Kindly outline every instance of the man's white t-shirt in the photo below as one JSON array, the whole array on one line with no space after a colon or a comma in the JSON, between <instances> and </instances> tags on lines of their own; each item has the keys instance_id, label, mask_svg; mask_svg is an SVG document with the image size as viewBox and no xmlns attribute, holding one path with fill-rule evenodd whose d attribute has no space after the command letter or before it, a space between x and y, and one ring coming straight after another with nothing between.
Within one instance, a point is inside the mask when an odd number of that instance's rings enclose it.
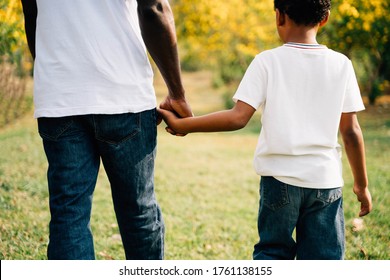
<instances>
[{"instance_id":1,"label":"man's white t-shirt","mask_svg":"<svg viewBox=\"0 0 390 280\"><path fill-rule=\"evenodd\" d=\"M148 110L156 107L156 99L153 87L153 74L141 35L138 21L136 0L37 0L38 12L36 34L36 56L34 68L34 91L35 117L58 117L74 115L97 114L113 114Z\"/></svg>"},{"instance_id":2,"label":"man's white t-shirt","mask_svg":"<svg viewBox=\"0 0 390 280\"><path fill-rule=\"evenodd\" d=\"M341 155L340 146L338 142L338 132L341 113L361 111L364 107L351 61L345 56L320 45L308 45L289 43L274 49L263 52L256 56L247 70L233 99L243 101L256 109L261 108L262 112L262 127L254 157L254 166L257 173L262 176L272 176L284 183L300 187L315 188L334 188L343 186Z\"/></svg>"}]
</instances>

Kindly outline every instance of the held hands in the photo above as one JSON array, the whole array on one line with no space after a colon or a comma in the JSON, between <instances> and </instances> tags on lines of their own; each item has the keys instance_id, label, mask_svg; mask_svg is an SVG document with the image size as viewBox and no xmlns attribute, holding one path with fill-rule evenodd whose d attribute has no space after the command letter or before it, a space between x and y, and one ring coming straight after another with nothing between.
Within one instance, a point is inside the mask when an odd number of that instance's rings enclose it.
<instances>
[{"instance_id":1,"label":"held hands","mask_svg":"<svg viewBox=\"0 0 390 280\"><path fill-rule=\"evenodd\" d=\"M180 136L184 136L187 134L177 133L171 126L175 119L184 118L194 116L191 109L185 98L179 99L173 99L168 95L165 100L160 104L160 108L157 109L159 114L157 124L161 124L162 118L167 123L168 127L166 127L166 131L173 135Z\"/></svg>"},{"instance_id":2,"label":"held hands","mask_svg":"<svg viewBox=\"0 0 390 280\"><path fill-rule=\"evenodd\" d=\"M171 134L177 136L185 136L186 134L181 133L177 133L177 122L181 120L180 119L175 112L174 112L159 108L158 111L159 114L164 121L168 126L166 127L166 131Z\"/></svg>"}]
</instances>

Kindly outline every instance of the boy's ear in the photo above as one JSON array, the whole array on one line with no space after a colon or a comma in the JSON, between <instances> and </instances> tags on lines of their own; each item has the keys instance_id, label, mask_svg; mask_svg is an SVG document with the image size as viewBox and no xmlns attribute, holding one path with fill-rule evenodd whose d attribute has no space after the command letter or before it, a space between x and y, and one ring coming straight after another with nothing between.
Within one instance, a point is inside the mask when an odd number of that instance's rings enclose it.
<instances>
[{"instance_id":1,"label":"boy's ear","mask_svg":"<svg viewBox=\"0 0 390 280\"><path fill-rule=\"evenodd\" d=\"M275 9L276 15L276 22L277 26L283 26L285 24L286 20L285 16L286 16L285 14L280 12L279 9Z\"/></svg>"},{"instance_id":2,"label":"boy's ear","mask_svg":"<svg viewBox=\"0 0 390 280\"><path fill-rule=\"evenodd\" d=\"M328 10L326 17L320 22L319 26L322 27L323 26L328 22L330 14L330 10Z\"/></svg>"}]
</instances>

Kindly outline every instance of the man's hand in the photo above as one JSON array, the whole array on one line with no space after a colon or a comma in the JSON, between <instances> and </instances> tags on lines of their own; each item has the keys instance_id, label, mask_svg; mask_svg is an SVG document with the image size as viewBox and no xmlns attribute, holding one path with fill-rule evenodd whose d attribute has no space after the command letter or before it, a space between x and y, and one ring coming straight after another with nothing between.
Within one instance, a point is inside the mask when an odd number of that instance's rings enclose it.
<instances>
[{"instance_id":1,"label":"man's hand","mask_svg":"<svg viewBox=\"0 0 390 280\"><path fill-rule=\"evenodd\" d=\"M193 115L192 111L189 104L187 102L185 98L175 99L174 99L169 96L167 96L164 101L160 104L160 108L174 112L178 115L178 117L184 118L187 117L192 117Z\"/></svg>"}]
</instances>

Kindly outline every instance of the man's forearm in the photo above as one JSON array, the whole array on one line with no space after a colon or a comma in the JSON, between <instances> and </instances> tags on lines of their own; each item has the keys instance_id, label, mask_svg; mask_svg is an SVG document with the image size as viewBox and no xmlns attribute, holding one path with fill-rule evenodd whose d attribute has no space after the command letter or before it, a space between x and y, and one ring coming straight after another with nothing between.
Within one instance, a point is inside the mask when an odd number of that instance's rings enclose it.
<instances>
[{"instance_id":1,"label":"man's forearm","mask_svg":"<svg viewBox=\"0 0 390 280\"><path fill-rule=\"evenodd\" d=\"M35 39L36 27L37 9L37 5L35 0L21 0L22 3L25 22L25 31L28 44L31 53L33 58L35 59Z\"/></svg>"},{"instance_id":2,"label":"man's forearm","mask_svg":"<svg viewBox=\"0 0 390 280\"><path fill-rule=\"evenodd\" d=\"M174 19L170 6L167 0L137 0L138 4L138 9L139 21L144 42L152 58L155 62L167 85L170 97L174 99L184 98L184 90L181 79L180 66L178 55L176 33Z\"/></svg>"}]
</instances>

